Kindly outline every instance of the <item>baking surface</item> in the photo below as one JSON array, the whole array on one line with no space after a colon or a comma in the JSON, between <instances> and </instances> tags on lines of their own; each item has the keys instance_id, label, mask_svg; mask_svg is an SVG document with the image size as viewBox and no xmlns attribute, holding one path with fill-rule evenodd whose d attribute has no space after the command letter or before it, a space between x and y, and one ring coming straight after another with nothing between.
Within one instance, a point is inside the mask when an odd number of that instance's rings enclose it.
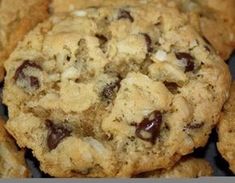
<instances>
[{"instance_id":1,"label":"baking surface","mask_svg":"<svg viewBox=\"0 0 235 183\"><path fill-rule=\"evenodd\" d=\"M232 172L228 169L228 165L226 161L222 159L222 158L219 154L216 148L217 135L215 130L214 130L206 147L205 148L201 148L197 150L193 153L196 157L201 157L206 159L213 165L214 171L214 175L217 176L233 176ZM26 155L26 159L29 166L32 171L32 176L36 178L43 177L49 177L48 175L44 174L38 169L39 165L39 162L33 157L32 153L28 150L27 149ZM228 63L234 80L235 78L235 54L233 54L233 56ZM0 105L0 114L7 118L7 111L6 107L1 104Z\"/></svg>"}]
</instances>

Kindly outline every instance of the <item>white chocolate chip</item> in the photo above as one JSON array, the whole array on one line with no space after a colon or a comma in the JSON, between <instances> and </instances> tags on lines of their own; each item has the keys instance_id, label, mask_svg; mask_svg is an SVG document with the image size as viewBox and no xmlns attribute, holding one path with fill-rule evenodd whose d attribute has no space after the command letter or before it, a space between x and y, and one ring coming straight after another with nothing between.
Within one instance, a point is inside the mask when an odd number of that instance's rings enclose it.
<instances>
[{"instance_id":1,"label":"white chocolate chip","mask_svg":"<svg viewBox=\"0 0 235 183\"><path fill-rule=\"evenodd\" d=\"M83 10L77 10L79 11L75 11L74 10L73 15L80 17L83 17L87 15L87 12Z\"/></svg>"},{"instance_id":2,"label":"white chocolate chip","mask_svg":"<svg viewBox=\"0 0 235 183\"><path fill-rule=\"evenodd\" d=\"M156 60L157 59L159 61L166 61L167 57L167 53L166 52L162 50L158 50L155 54L154 56Z\"/></svg>"},{"instance_id":3,"label":"white chocolate chip","mask_svg":"<svg viewBox=\"0 0 235 183\"><path fill-rule=\"evenodd\" d=\"M74 67L69 67L69 68L65 70L62 74L62 79L74 79L78 77L79 77L79 71Z\"/></svg>"},{"instance_id":4,"label":"white chocolate chip","mask_svg":"<svg viewBox=\"0 0 235 183\"><path fill-rule=\"evenodd\" d=\"M103 155L107 153L107 151L105 147L100 142L95 139L91 137L86 137L84 140L92 146L96 151L99 155Z\"/></svg>"}]
</instances>

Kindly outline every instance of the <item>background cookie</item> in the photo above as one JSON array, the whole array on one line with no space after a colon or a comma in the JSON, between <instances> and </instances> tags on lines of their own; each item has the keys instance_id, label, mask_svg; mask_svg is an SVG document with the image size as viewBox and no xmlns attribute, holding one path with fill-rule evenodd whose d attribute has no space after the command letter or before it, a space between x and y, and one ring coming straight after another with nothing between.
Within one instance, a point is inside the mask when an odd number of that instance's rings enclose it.
<instances>
[{"instance_id":1,"label":"background cookie","mask_svg":"<svg viewBox=\"0 0 235 183\"><path fill-rule=\"evenodd\" d=\"M199 159L190 157L191 158L183 158L175 165L171 168L167 170L159 170L151 172L145 173L139 176L139 177L152 178L196 178L204 176L212 176L213 172L213 170L211 166L207 161L203 159Z\"/></svg>"},{"instance_id":2,"label":"background cookie","mask_svg":"<svg viewBox=\"0 0 235 183\"><path fill-rule=\"evenodd\" d=\"M121 0L116 1L108 0L89 0L85 1L71 0L66 1L60 0L53 0L51 8L54 13L60 13L69 11L73 11L75 9L80 9L94 6L115 5L113 6L124 5L131 5L144 4L148 2L162 2L175 4L177 6L183 11L188 13L188 14L191 19L191 23L197 30L201 32L208 41L218 52L223 59L227 60L233 51L235 47L235 0L223 0L225 1L217 0L198 0L194 1L190 0L173 0L175 1L167 0L131 0L127 1Z\"/></svg>"},{"instance_id":3,"label":"background cookie","mask_svg":"<svg viewBox=\"0 0 235 183\"><path fill-rule=\"evenodd\" d=\"M5 65L7 72L4 91L4 101L8 106L10 119L7 123L7 129L16 139L19 146L30 148L41 164L41 169L53 176L64 177L78 176L83 177L128 177L142 172L170 167L184 155L191 153L194 149L205 145L212 128L217 122L223 103L227 98L230 85L230 76L227 66L213 51L207 49L207 44L189 24L187 17L179 13L177 9L164 6L160 4L150 4L131 7L116 7L92 8L80 11L75 11L65 17L56 16L52 17L27 35L25 39L10 56Z\"/></svg>"},{"instance_id":4,"label":"background cookie","mask_svg":"<svg viewBox=\"0 0 235 183\"><path fill-rule=\"evenodd\" d=\"M14 141L9 135L6 131L4 127L4 122L1 118L0 120L0 177L3 178L20 178L29 177L29 174L28 169L25 163L24 156L24 151L20 150L19 150Z\"/></svg>"},{"instance_id":5,"label":"background cookie","mask_svg":"<svg viewBox=\"0 0 235 183\"><path fill-rule=\"evenodd\" d=\"M226 60L228 59L235 48L235 0L226 0L222 1L218 0L198 0L194 1L190 0L177 0L177 3L181 6L179 6L182 10L187 12L191 18L191 22L194 26L199 28L198 29L218 52L221 57ZM194 23L198 21L198 25Z\"/></svg>"},{"instance_id":6,"label":"background cookie","mask_svg":"<svg viewBox=\"0 0 235 183\"><path fill-rule=\"evenodd\" d=\"M48 12L49 0L1 0L0 3L0 81L3 80L4 74L3 63L14 49L19 41L21 41L26 33L32 29L36 24L42 21L48 17Z\"/></svg>"},{"instance_id":7,"label":"background cookie","mask_svg":"<svg viewBox=\"0 0 235 183\"><path fill-rule=\"evenodd\" d=\"M233 139L235 138L235 83L233 82L231 89L230 97L228 101L226 103L224 107L223 111L219 124L217 128L218 134L218 141L217 146L219 151L223 157L223 158L229 162L230 168L235 174L235 143Z\"/></svg>"}]
</instances>

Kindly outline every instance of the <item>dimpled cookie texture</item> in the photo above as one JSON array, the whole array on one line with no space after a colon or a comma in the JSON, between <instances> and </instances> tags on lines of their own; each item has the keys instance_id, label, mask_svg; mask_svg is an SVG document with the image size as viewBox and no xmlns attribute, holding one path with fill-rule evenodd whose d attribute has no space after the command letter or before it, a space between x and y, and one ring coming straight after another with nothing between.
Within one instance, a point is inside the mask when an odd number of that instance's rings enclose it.
<instances>
[{"instance_id":1,"label":"dimpled cookie texture","mask_svg":"<svg viewBox=\"0 0 235 183\"><path fill-rule=\"evenodd\" d=\"M40 162L40 168L51 175L58 177L129 177L144 172L171 166L183 155L190 153L196 148L205 145L211 130L217 122L223 103L227 99L230 82L230 76L227 66L189 25L185 16L180 14L176 9L156 4L145 5L92 8L76 11L66 15L54 16L30 32L23 41L11 55L5 65L7 72L4 91L4 103L9 107L9 120L6 125L8 130L16 139L19 146L32 149L33 153Z\"/></svg>"}]
</instances>

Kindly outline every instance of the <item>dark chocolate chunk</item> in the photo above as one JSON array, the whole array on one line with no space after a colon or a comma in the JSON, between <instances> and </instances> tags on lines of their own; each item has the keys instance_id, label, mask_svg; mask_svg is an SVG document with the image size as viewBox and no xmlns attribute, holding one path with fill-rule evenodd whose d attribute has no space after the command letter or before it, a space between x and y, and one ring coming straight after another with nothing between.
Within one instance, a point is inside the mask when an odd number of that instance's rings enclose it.
<instances>
[{"instance_id":1,"label":"dark chocolate chunk","mask_svg":"<svg viewBox=\"0 0 235 183\"><path fill-rule=\"evenodd\" d=\"M48 148L51 150L55 149L62 140L66 137L70 136L71 132L71 130L64 126L63 125L55 124L50 120L46 120L46 125L48 129L47 142Z\"/></svg>"},{"instance_id":2,"label":"dark chocolate chunk","mask_svg":"<svg viewBox=\"0 0 235 183\"><path fill-rule=\"evenodd\" d=\"M151 142L153 144L155 143L157 136L158 138L161 122L162 124L162 116L161 112L157 111L156 111L153 113L154 115L153 119L146 118L139 124L138 125L135 132L136 136L143 140Z\"/></svg>"},{"instance_id":3,"label":"dark chocolate chunk","mask_svg":"<svg viewBox=\"0 0 235 183\"><path fill-rule=\"evenodd\" d=\"M189 72L194 70L194 61L193 63L194 57L192 57L189 53L181 52L177 52L179 53L175 53L177 59L182 60L186 62L185 71L185 72Z\"/></svg>"},{"instance_id":4,"label":"dark chocolate chunk","mask_svg":"<svg viewBox=\"0 0 235 183\"><path fill-rule=\"evenodd\" d=\"M147 33L142 33L143 37L144 36L147 47L147 51L150 52L154 51L153 50L152 45L152 41L150 37Z\"/></svg>"},{"instance_id":5,"label":"dark chocolate chunk","mask_svg":"<svg viewBox=\"0 0 235 183\"><path fill-rule=\"evenodd\" d=\"M131 16L130 12L123 9L122 8L119 12L118 19L128 19L131 21L129 22L134 22L134 18Z\"/></svg>"},{"instance_id":6,"label":"dark chocolate chunk","mask_svg":"<svg viewBox=\"0 0 235 183\"><path fill-rule=\"evenodd\" d=\"M179 87L177 83L173 82L169 82L165 81L164 84L170 92L175 93L176 93L176 92L178 88Z\"/></svg>"}]
</instances>

